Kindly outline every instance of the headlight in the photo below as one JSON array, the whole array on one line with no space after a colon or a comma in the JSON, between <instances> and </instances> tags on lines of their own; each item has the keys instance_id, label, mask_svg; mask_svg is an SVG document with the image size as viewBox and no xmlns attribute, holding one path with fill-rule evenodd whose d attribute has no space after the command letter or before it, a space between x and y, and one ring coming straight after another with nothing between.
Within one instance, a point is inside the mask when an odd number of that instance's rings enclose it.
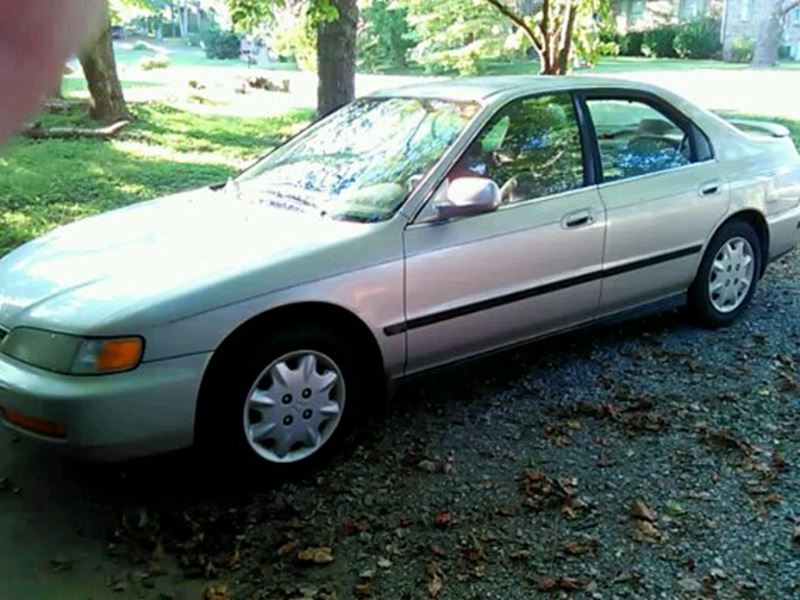
<instances>
[{"instance_id":1,"label":"headlight","mask_svg":"<svg viewBox=\"0 0 800 600\"><path fill-rule=\"evenodd\" d=\"M0 352L26 363L43 369L66 374L103 374L130 370L137 367L142 357L144 344L141 337L110 338L106 339L80 337L30 328L18 328L11 331L0 344Z\"/></svg>"}]
</instances>

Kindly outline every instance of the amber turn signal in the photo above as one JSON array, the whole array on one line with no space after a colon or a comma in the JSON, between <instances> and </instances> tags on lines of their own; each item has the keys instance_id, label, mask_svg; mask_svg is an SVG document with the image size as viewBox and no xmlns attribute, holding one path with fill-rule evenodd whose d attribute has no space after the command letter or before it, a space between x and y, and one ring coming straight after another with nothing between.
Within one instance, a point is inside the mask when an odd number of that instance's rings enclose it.
<instances>
[{"instance_id":1,"label":"amber turn signal","mask_svg":"<svg viewBox=\"0 0 800 600\"><path fill-rule=\"evenodd\" d=\"M102 346L99 350L96 361L97 370L101 372L116 371L124 370L132 368L139 364L142 354L143 345L141 338L124 338L122 339L113 339L103 342Z\"/></svg>"}]
</instances>

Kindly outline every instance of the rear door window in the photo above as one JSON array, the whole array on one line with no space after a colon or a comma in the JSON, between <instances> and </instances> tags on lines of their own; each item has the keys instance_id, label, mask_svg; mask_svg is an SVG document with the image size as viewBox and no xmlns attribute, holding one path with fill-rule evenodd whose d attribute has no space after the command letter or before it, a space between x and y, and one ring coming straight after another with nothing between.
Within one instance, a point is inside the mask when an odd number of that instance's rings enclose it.
<instances>
[{"instance_id":1,"label":"rear door window","mask_svg":"<svg viewBox=\"0 0 800 600\"><path fill-rule=\"evenodd\" d=\"M604 181L614 181L679 168L696 162L698 155L693 150L693 138L695 134L690 123L679 123L652 105L640 100L620 98L589 99L586 103L593 122L600 155Z\"/></svg>"}]
</instances>

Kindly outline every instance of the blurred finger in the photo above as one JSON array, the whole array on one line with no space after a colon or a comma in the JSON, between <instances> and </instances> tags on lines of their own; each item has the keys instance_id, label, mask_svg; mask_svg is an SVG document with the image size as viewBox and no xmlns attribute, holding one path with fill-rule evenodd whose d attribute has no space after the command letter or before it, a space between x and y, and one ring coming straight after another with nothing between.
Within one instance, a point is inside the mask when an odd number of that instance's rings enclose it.
<instances>
[{"instance_id":1,"label":"blurred finger","mask_svg":"<svg viewBox=\"0 0 800 600\"><path fill-rule=\"evenodd\" d=\"M58 83L66 60L79 49L80 45L105 14L103 0L0 0L0 97L0 144L22 126L24 120L38 109L44 95Z\"/></svg>"}]
</instances>

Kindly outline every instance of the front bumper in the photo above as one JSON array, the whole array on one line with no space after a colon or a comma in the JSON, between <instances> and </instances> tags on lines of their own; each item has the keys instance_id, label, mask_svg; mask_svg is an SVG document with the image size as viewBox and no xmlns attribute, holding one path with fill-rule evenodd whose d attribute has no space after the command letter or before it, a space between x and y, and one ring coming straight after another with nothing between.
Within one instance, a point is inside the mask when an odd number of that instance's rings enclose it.
<instances>
[{"instance_id":1,"label":"front bumper","mask_svg":"<svg viewBox=\"0 0 800 600\"><path fill-rule=\"evenodd\" d=\"M0 408L16 412L28 418L64 426L67 434L62 438L45 436L3 420L5 425L21 434L61 448L70 454L95 460L110 461L139 457L189 447L193 442L196 403L202 377L211 355L204 353L142 364L134 371L101 376L68 376L52 373L26 365L6 356L0 355Z\"/></svg>"}]
</instances>

